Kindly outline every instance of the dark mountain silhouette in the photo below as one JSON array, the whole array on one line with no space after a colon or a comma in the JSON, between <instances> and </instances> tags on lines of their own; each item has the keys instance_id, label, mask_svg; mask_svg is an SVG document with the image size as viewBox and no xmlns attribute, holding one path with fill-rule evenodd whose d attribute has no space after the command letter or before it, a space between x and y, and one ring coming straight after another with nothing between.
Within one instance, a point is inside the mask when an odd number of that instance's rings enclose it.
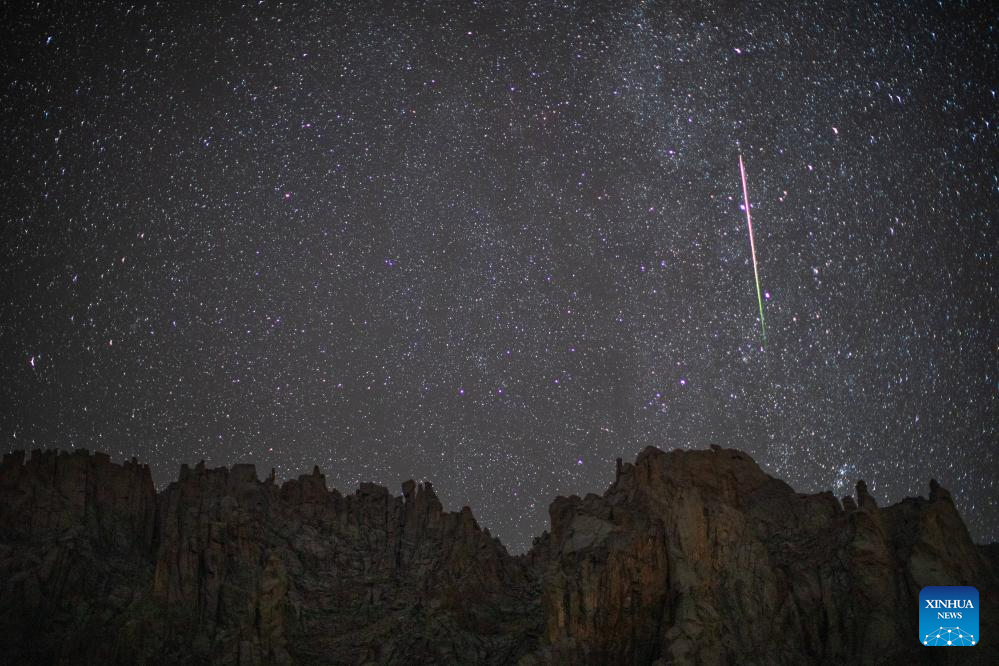
<instances>
[{"instance_id":1,"label":"dark mountain silhouette","mask_svg":"<svg viewBox=\"0 0 999 666\"><path fill-rule=\"evenodd\" d=\"M999 663L999 555L995 546L975 546L947 491L931 481L929 495L880 509L860 481L855 498L800 494L765 473L745 454L731 449L665 452L649 447L631 464L618 464L617 478L603 496L557 498L551 506L552 527L525 556L512 556L477 523L469 509L445 513L430 484L404 483L402 497L369 483L347 497L327 488L320 470L277 486L272 478L260 482L252 465L213 469L182 467L179 480L157 494L148 468L133 461L118 465L101 453L40 451L5 454L0 472L0 662L7 664L615 664L762 664L947 663L953 653L918 643L918 594L925 585L974 585L981 594L981 643L961 650L962 663Z\"/></svg>"}]
</instances>

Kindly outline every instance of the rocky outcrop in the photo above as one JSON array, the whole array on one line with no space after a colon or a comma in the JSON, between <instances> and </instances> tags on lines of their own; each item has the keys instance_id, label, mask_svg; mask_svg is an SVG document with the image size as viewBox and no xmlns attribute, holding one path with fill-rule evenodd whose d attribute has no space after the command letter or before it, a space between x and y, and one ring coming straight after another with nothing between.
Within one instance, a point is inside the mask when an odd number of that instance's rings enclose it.
<instances>
[{"instance_id":1,"label":"rocky outcrop","mask_svg":"<svg viewBox=\"0 0 999 666\"><path fill-rule=\"evenodd\" d=\"M568 664L758 664L935 663L945 656L917 643L919 590L926 585L974 585L982 595L982 643L960 656L970 663L999 663L995 630L999 630L996 568L971 541L948 493L932 481L929 500L918 498L880 509L861 480L855 497L840 504L831 494L801 495L782 482L766 475L742 452L723 449L663 452L649 447L631 464L620 465L616 481L603 496L558 498L551 507L552 532L544 547L548 552L542 599L546 624L546 646L525 663Z\"/></svg>"},{"instance_id":2,"label":"rocky outcrop","mask_svg":"<svg viewBox=\"0 0 999 666\"><path fill-rule=\"evenodd\" d=\"M536 646L542 630L538 580L520 558L510 557L500 543L479 527L469 509L445 513L430 484L405 483L401 497L373 484L363 484L353 496L328 490L319 470L277 487L272 476L261 483L251 465L214 469L182 467L180 479L156 496L146 466L112 464L104 454L73 453L35 452L27 464L20 452L5 457L0 478L0 654L13 664L207 664L512 663Z\"/></svg>"},{"instance_id":3,"label":"rocky outcrop","mask_svg":"<svg viewBox=\"0 0 999 666\"><path fill-rule=\"evenodd\" d=\"M346 496L329 488L319 469L278 486L272 473L262 482L251 465L212 469L182 466L179 479L157 495L148 468L133 461L118 465L102 454L41 452L8 454L0 467L0 652L10 664L552 664L933 663L943 655L916 642L917 595L923 585L968 584L978 587L982 601L982 643L960 655L974 663L998 663L995 638L999 600L995 548L974 545L947 491L932 481L929 496L879 508L862 481L842 503L830 494L802 495L767 475L745 454L730 449L664 452L649 448L632 465L619 462L616 480L603 496L557 498L551 506L551 527L526 555L513 557L475 521L471 511L445 512L430 483L405 482L400 497L371 483Z\"/></svg>"}]
</instances>

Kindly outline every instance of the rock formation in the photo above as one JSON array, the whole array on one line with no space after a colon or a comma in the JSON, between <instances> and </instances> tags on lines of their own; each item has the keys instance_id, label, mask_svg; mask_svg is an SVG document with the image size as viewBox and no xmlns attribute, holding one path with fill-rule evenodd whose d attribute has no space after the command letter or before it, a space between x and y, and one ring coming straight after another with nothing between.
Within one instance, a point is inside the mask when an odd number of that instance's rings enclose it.
<instances>
[{"instance_id":1,"label":"rock formation","mask_svg":"<svg viewBox=\"0 0 999 666\"><path fill-rule=\"evenodd\" d=\"M752 664L943 663L948 656L918 643L918 595L926 585L971 585L980 589L982 643L960 654L963 663L999 663L999 583L995 566L972 541L947 492L932 481L929 501L918 497L881 510L860 480L855 501L840 503L829 493L802 495L764 473L746 454L731 449L665 452L649 447L631 464L620 465L615 482L603 496L560 498L551 507L552 536L539 546L547 550L542 598L546 627L544 646L528 663L647 664Z\"/></svg>"},{"instance_id":2,"label":"rock formation","mask_svg":"<svg viewBox=\"0 0 999 666\"><path fill-rule=\"evenodd\" d=\"M22 452L7 455L0 470L0 654L6 664L204 664L512 663L536 646L542 631L537 577L478 526L469 509L456 513L444 512L430 484L405 483L401 498L372 483L345 497L328 489L319 470L277 487L272 478L260 483L252 466L238 465L230 469L182 468L180 478L157 496L147 467L131 463L113 466L103 454L35 452L26 464Z\"/></svg>"},{"instance_id":3,"label":"rock formation","mask_svg":"<svg viewBox=\"0 0 999 666\"><path fill-rule=\"evenodd\" d=\"M133 461L118 465L101 453L38 451L7 454L0 471L0 662L14 664L548 664L662 664L945 663L944 651L918 645L917 596L924 585L972 584L981 592L981 644L960 654L971 663L999 663L997 549L973 544L948 492L932 481L929 495L880 509L862 482L842 504L830 494L802 495L767 475L744 453L725 449L663 452L649 447L633 464L618 463L616 480L603 496L556 498L551 507L551 528L526 556L513 557L477 523L469 509L445 513L430 484L404 483L401 497L370 483L348 496L329 489L319 469L278 486L273 475L261 482L252 466L212 469L183 466L178 481L156 494L148 468Z\"/></svg>"}]
</instances>

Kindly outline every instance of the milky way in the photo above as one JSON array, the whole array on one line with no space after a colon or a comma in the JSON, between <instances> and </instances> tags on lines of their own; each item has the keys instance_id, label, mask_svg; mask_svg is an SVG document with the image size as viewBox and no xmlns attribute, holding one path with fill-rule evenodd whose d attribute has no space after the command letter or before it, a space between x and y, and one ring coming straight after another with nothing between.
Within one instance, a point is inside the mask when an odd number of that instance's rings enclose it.
<instances>
[{"instance_id":1,"label":"milky way","mask_svg":"<svg viewBox=\"0 0 999 666\"><path fill-rule=\"evenodd\" d=\"M254 3L190 9L186 3L11 3L2 12L2 240L0 244L0 431L6 448L86 447L148 462L160 487L175 477L181 462L252 463L283 480L320 465L332 485L348 492L367 479L397 490L407 477L433 480L446 507L472 506L480 522L518 552L547 526L547 504L558 494L602 492L613 477L615 457L630 459L644 447L736 446L801 491L846 493L863 477L880 503L925 493L931 476L950 489L977 540L999 540L999 327L996 298L999 194L999 15L992 2L724 3L653 2L457 3ZM747 162L767 329L762 346L737 165L740 152Z\"/></svg>"}]
</instances>

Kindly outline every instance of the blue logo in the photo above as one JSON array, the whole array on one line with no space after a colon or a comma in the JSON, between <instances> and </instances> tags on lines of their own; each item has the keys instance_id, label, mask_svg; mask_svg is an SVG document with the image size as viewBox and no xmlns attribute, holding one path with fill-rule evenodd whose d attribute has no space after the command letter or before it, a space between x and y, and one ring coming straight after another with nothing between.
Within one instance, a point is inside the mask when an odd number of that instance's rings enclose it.
<instances>
[{"instance_id":1,"label":"blue logo","mask_svg":"<svg viewBox=\"0 0 999 666\"><path fill-rule=\"evenodd\" d=\"M919 600L919 641L926 646L975 646L979 640L979 594L976 588L968 586L927 586L921 590Z\"/></svg>"}]
</instances>

